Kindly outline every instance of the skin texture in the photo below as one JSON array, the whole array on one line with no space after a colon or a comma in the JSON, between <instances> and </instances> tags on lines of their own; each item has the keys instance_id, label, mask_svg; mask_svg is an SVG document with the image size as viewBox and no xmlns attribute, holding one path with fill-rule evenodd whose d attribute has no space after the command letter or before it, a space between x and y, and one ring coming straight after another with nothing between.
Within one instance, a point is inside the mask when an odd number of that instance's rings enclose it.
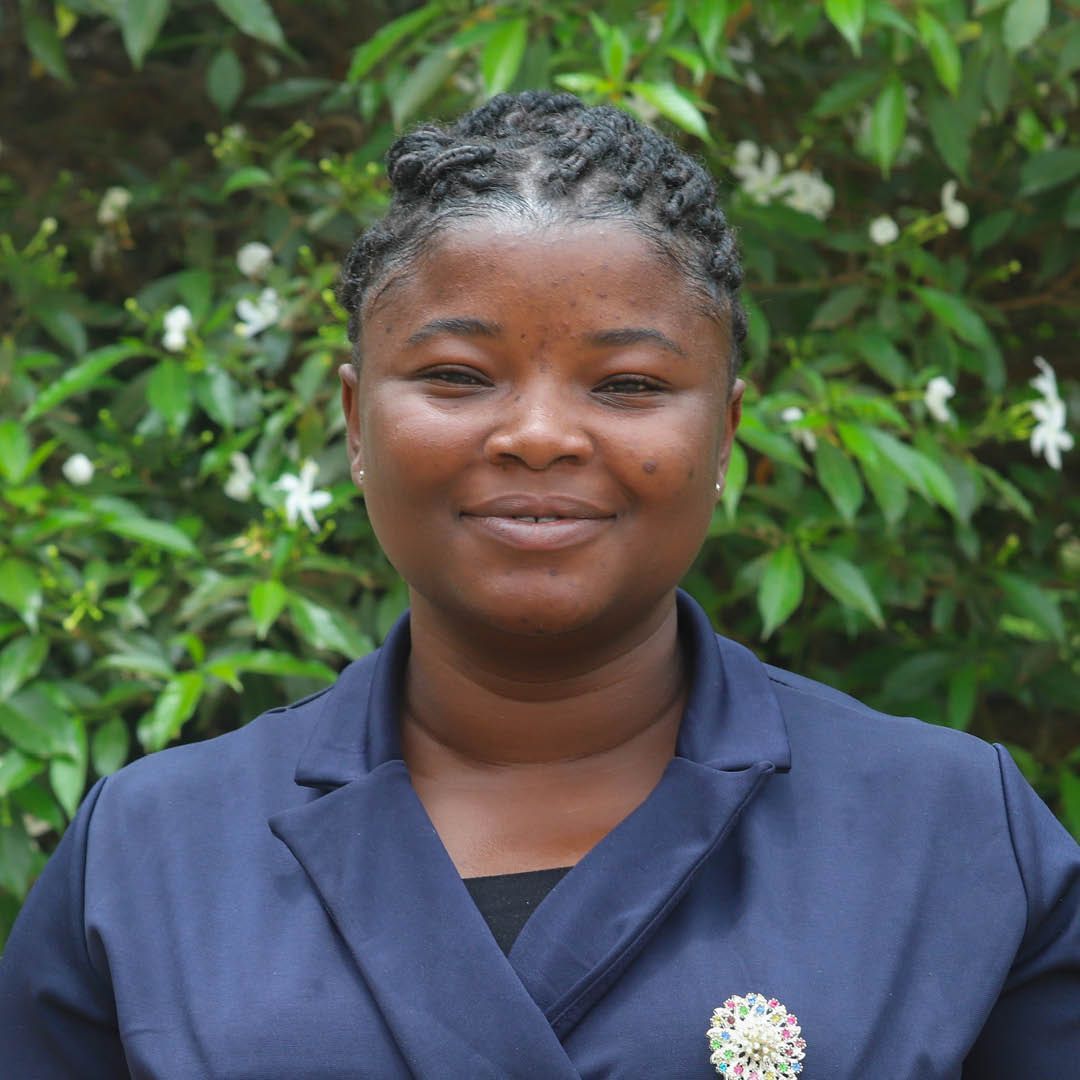
<instances>
[{"instance_id":1,"label":"skin texture","mask_svg":"<svg viewBox=\"0 0 1080 1080\"><path fill-rule=\"evenodd\" d=\"M685 695L673 593L703 540L740 414L742 384L728 392L728 331L672 263L624 223L587 223L539 229L488 219L452 229L436 240L414 266L380 290L364 317L360 367L342 366L342 396L354 479L363 471L366 506L381 545L410 586L413 634L402 723L403 752L418 793L463 877L573 864L648 795L672 755ZM524 512L561 518L549 525L507 520Z\"/></svg>"}]
</instances>

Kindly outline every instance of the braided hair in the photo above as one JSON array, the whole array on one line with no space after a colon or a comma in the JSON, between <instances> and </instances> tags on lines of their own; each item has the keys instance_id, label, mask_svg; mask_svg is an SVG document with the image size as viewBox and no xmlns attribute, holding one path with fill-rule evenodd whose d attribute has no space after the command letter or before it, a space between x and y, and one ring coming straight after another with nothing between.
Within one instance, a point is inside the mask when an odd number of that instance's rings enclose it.
<instances>
[{"instance_id":1,"label":"braided hair","mask_svg":"<svg viewBox=\"0 0 1080 1080\"><path fill-rule=\"evenodd\" d=\"M619 218L653 240L705 295L712 311L729 320L732 343L731 378L736 367L739 346L746 336L746 317L738 298L742 272L733 231L718 204L715 184L704 168L665 137L611 105L590 107L571 94L541 91L499 95L449 125L423 125L403 135L390 148L386 160L393 193L388 213L358 238L344 262L337 295L349 316L348 334L355 347L360 334L366 299L396 271L405 270L440 230L473 217L503 215L547 223Z\"/></svg>"}]
</instances>

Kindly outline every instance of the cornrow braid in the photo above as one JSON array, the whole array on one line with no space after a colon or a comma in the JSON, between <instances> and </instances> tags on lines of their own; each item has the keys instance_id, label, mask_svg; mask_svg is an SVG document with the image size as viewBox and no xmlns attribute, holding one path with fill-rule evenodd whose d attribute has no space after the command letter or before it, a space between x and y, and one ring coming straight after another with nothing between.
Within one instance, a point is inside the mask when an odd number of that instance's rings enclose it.
<instances>
[{"instance_id":1,"label":"cornrow braid","mask_svg":"<svg viewBox=\"0 0 1080 1080\"><path fill-rule=\"evenodd\" d=\"M359 237L344 262L337 297L349 315L348 335L354 344L359 340L365 302L392 274L405 270L442 229L476 216L506 214L557 222L599 217L622 219L654 240L707 296L719 315L730 320L733 376L739 347L746 336L746 318L738 297L743 277L734 233L717 201L716 185L706 169L671 141L623 111L610 106L588 106L571 94L541 91L499 95L448 125L422 125L400 137L387 152L387 167L393 195L386 215Z\"/></svg>"}]
</instances>

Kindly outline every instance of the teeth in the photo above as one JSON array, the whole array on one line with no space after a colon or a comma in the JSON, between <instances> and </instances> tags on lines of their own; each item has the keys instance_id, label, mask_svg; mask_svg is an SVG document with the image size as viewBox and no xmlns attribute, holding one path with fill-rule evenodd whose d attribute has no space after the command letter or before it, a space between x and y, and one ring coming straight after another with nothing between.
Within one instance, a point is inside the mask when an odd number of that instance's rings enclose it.
<instances>
[{"instance_id":1,"label":"teeth","mask_svg":"<svg viewBox=\"0 0 1080 1080\"><path fill-rule=\"evenodd\" d=\"M550 523L558 520L557 516L542 516L516 515L514 519L532 523Z\"/></svg>"}]
</instances>

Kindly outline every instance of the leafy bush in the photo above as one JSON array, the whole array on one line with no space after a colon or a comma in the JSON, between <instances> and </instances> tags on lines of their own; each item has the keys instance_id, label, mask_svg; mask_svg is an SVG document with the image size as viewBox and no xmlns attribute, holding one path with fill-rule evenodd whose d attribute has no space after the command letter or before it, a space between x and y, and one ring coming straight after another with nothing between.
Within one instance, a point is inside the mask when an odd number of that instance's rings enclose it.
<instances>
[{"instance_id":1,"label":"leafy bush","mask_svg":"<svg viewBox=\"0 0 1080 1080\"><path fill-rule=\"evenodd\" d=\"M263 0L23 3L20 22L3 25L0 56L8 73L0 203L0 727L0 935L91 781L138 755L225 730L318 686L379 641L406 601L402 586L378 549L347 475L333 369L348 353L332 290L337 263L352 234L385 203L380 156L396 130L420 116L453 114L500 90L553 85L624 106L681 136L721 178L748 269L747 413L709 541L687 583L725 631L774 661L848 690L879 706L1009 742L1027 774L1080 836L1078 604L1080 495L1065 479L1075 460L1065 422L1080 409L1075 363L1080 155L1076 121L1080 23L1042 0L957 0L630 4L433 2L356 27L350 4L269 5Z\"/></svg>"}]
</instances>

